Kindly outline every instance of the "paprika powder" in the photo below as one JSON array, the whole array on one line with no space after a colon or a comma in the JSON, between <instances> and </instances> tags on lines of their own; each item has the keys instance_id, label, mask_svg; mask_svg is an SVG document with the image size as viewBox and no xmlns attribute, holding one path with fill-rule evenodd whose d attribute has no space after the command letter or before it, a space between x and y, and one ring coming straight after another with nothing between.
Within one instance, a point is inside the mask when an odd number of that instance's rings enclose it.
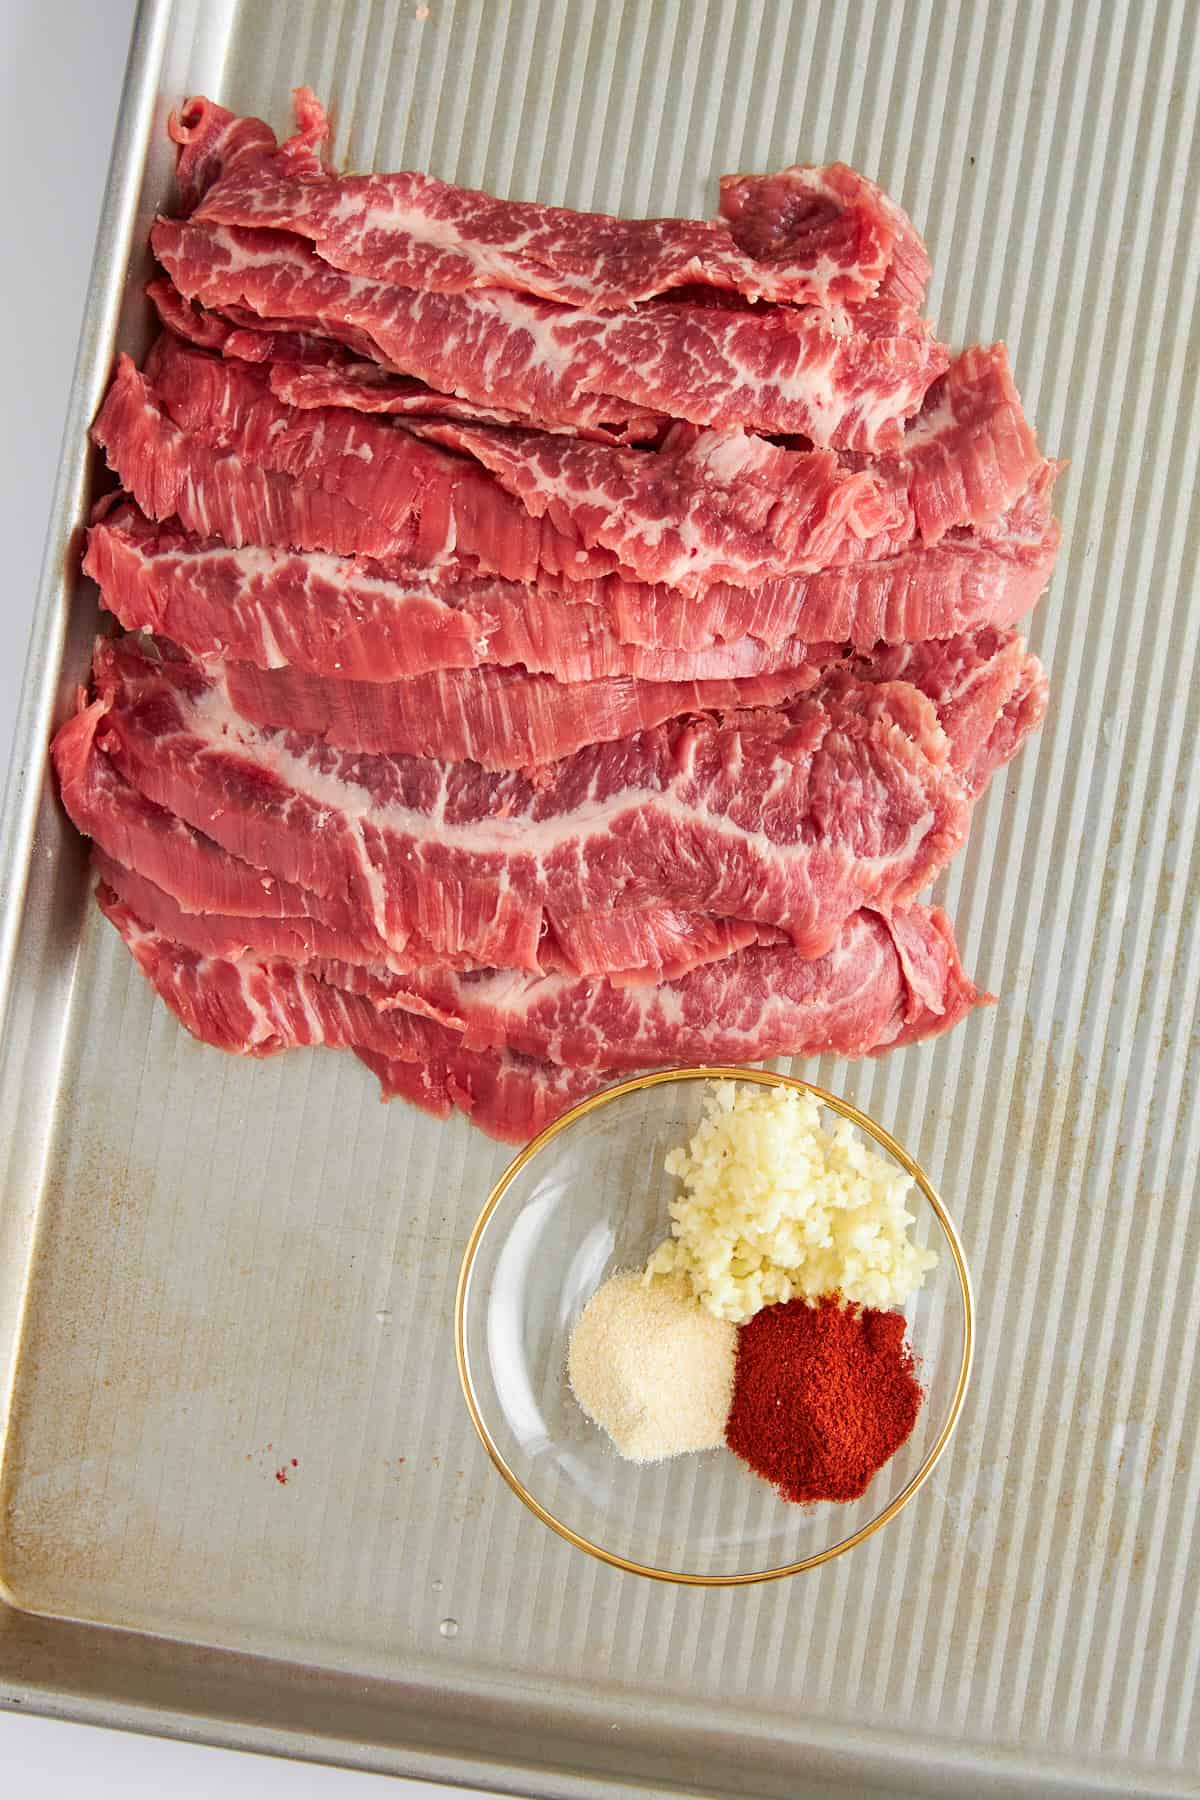
<instances>
[{"instance_id":1,"label":"paprika powder","mask_svg":"<svg viewBox=\"0 0 1200 1800\"><path fill-rule=\"evenodd\" d=\"M759 1475L774 1484L786 1500L801 1503L854 1500L862 1496L875 1473L891 1458L912 1432L923 1398L905 1333L905 1315L842 1304L838 1295L827 1295L814 1306L798 1299L765 1307L739 1329L731 1410L726 1425L726 1444Z\"/></svg>"}]
</instances>

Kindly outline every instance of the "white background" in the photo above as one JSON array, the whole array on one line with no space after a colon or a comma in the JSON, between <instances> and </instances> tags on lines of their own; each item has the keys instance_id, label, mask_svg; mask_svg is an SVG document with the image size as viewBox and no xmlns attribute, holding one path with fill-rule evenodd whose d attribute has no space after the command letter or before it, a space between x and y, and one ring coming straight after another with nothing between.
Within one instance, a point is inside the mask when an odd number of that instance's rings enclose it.
<instances>
[{"instance_id":1,"label":"white background","mask_svg":"<svg viewBox=\"0 0 1200 1800\"><path fill-rule=\"evenodd\" d=\"M0 753L7 762L79 327L133 11L133 0L0 0L0 166L5 172L5 220L0 262L0 340L5 346L3 429L0 433L0 530L5 576L0 605L7 654L0 659ZM362 1800L385 1793L407 1800L449 1794L445 1788L259 1759L0 1712L0 1793L17 1800L76 1794L97 1800L171 1794L173 1800L209 1800L218 1789L223 1799Z\"/></svg>"}]
</instances>

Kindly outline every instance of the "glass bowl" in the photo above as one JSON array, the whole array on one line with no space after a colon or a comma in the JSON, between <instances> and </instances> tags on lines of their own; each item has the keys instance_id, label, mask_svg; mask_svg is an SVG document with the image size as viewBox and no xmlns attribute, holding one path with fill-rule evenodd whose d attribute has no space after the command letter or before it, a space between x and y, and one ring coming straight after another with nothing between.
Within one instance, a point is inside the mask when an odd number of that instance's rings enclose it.
<instances>
[{"instance_id":1,"label":"glass bowl","mask_svg":"<svg viewBox=\"0 0 1200 1800\"><path fill-rule=\"evenodd\" d=\"M714 1067L641 1075L592 1096L556 1120L517 1156L494 1187L470 1236L460 1273L455 1312L456 1353L464 1395L478 1433L501 1475L539 1520L580 1549L626 1572L697 1586L736 1585L779 1578L818 1566L870 1536L900 1511L930 1475L954 1428L968 1382L973 1345L973 1309L968 1269L953 1222L923 1171L888 1133L851 1104L810 1083L758 1069ZM940 1259L904 1311L925 1397L913 1434L855 1503L790 1504L724 1447L648 1465L626 1461L574 1400L566 1374L567 1345L576 1320L595 1289L617 1270L639 1267L669 1230L668 1202L677 1185L662 1167L668 1150L689 1140L701 1115L704 1082L713 1078L791 1087L811 1093L866 1132L914 1177L912 1237L936 1249Z\"/></svg>"}]
</instances>

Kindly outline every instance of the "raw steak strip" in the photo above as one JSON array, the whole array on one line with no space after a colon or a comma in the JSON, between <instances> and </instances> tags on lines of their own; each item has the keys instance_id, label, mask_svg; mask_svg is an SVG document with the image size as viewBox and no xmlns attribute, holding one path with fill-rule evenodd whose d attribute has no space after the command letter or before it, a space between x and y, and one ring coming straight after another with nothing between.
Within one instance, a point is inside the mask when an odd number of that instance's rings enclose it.
<instances>
[{"instance_id":1,"label":"raw steak strip","mask_svg":"<svg viewBox=\"0 0 1200 1800\"><path fill-rule=\"evenodd\" d=\"M317 406L311 398L307 407L295 410L275 390L289 384L289 369L302 376L330 374L340 383L346 370L361 370L360 363L336 364L326 369L296 362L244 366L247 359L217 360L167 331L152 346L142 370L176 424L212 447L237 450L263 467L294 475L310 486L329 485L368 506L379 503L386 509L388 492L397 470L412 463L411 440L386 422L356 424L340 412L320 412L316 419L305 416ZM421 383L375 370L373 379L408 386L414 415L517 418L491 409L466 406L431 392ZM330 459L368 461L372 464L365 488L361 466L330 470ZM584 440L603 438L605 434L592 431ZM367 406L360 411L387 411Z\"/></svg>"},{"instance_id":2,"label":"raw steak strip","mask_svg":"<svg viewBox=\"0 0 1200 1800\"><path fill-rule=\"evenodd\" d=\"M771 1054L870 1053L946 1029L982 998L961 972L948 922L941 914L921 909L921 925L909 918L910 933L923 928L928 966L940 963L942 978L932 1006L910 986L886 923L870 913L850 921L835 951L818 963L804 962L789 948L750 950L665 987L618 991L606 986L493 975L455 982L431 977L424 993L347 965L318 973L278 958L243 957L235 961L192 952L147 926L107 885L100 886L99 901L162 998L193 1036L220 1049L260 1057L304 1046L356 1047L391 1061L417 1063L457 1053L530 1056L519 1044L551 1044L564 1052L560 1066L607 1074L596 1055L611 1042L617 1068L693 1060L699 1055L754 1061ZM723 1021L708 1042L703 1034L715 1017Z\"/></svg>"},{"instance_id":3,"label":"raw steak strip","mask_svg":"<svg viewBox=\"0 0 1200 1800\"><path fill-rule=\"evenodd\" d=\"M257 318L252 328L238 325L184 297L169 278L159 276L147 283L145 291L164 330L194 346L253 363L270 365L278 361L287 366L344 367L369 365L377 379L384 377L377 364L360 365L347 347L315 334L293 329L273 329Z\"/></svg>"},{"instance_id":4,"label":"raw steak strip","mask_svg":"<svg viewBox=\"0 0 1200 1800\"><path fill-rule=\"evenodd\" d=\"M783 935L772 928L661 909L645 909L635 914L610 913L577 920L571 943L580 947L578 956L565 954L558 939L548 935L541 948L542 972L594 983L600 977L621 988L675 979L758 943L783 941ZM341 940L314 920L187 911L175 896L95 847L92 855L98 875L147 925L190 950L235 960L246 954L281 956L298 963L326 961L385 967L367 946ZM444 968L444 961L414 955L388 958L385 966L396 976ZM236 860L212 844L210 855ZM636 930L625 930L627 919L636 921Z\"/></svg>"},{"instance_id":5,"label":"raw steak strip","mask_svg":"<svg viewBox=\"0 0 1200 1800\"><path fill-rule=\"evenodd\" d=\"M960 773L969 793L976 798L982 793L995 770L1013 759L1029 735L1040 726L1048 709L1050 694L1049 678L1038 660L1031 656L1024 660L1010 696L991 730L973 757L963 762Z\"/></svg>"},{"instance_id":6,"label":"raw steak strip","mask_svg":"<svg viewBox=\"0 0 1200 1800\"><path fill-rule=\"evenodd\" d=\"M287 404L310 408L335 404L374 414L422 416L511 424L525 423L521 415L505 409L478 404L437 392L413 377L389 372L376 362L357 359L340 343L299 331L273 329L259 322L257 330L239 326L183 297L167 278L150 281L146 290L163 326L177 337L197 347L267 367L271 391ZM642 435L654 436L660 426L653 420ZM598 430L594 434L603 439L611 434Z\"/></svg>"},{"instance_id":7,"label":"raw steak strip","mask_svg":"<svg viewBox=\"0 0 1200 1800\"><path fill-rule=\"evenodd\" d=\"M583 596L595 592L608 603L620 638L664 649L757 643L765 650L799 643L847 643L865 652L879 642L894 643L946 637L978 625L1010 626L1032 609L1050 581L1061 533L1049 510L1049 493L1058 465L1045 461L1034 474L1030 488L994 527L954 530L934 545L912 545L882 559L782 578L747 588L719 582L690 597L670 587L627 581L615 575L596 583L570 583Z\"/></svg>"},{"instance_id":8,"label":"raw steak strip","mask_svg":"<svg viewBox=\"0 0 1200 1800\"><path fill-rule=\"evenodd\" d=\"M294 883L283 882L233 856L179 818L147 798L119 774L97 739L103 736L108 707L102 699L81 707L56 735L51 749L63 803L74 824L115 864L131 869L189 914L201 919L208 915L256 922L254 931L277 932L297 960L323 955L351 961L388 962L388 946L337 896L319 897ZM250 941L265 944L267 939L252 934Z\"/></svg>"},{"instance_id":9,"label":"raw steak strip","mask_svg":"<svg viewBox=\"0 0 1200 1800\"><path fill-rule=\"evenodd\" d=\"M160 217L150 235L155 253L183 297L242 324L256 320L265 328L323 336L394 373L418 377L430 387L488 407L497 406L548 427L582 428L621 425L634 437L653 436L661 407L616 396L585 376L598 368L598 357L564 335L569 322L578 333L588 321L546 303L498 292L459 296L417 293L329 269L301 239L273 231L248 231ZM944 364L929 333L909 310L881 301L876 333L891 331L910 345L909 362L926 373L907 411L914 411Z\"/></svg>"},{"instance_id":10,"label":"raw steak strip","mask_svg":"<svg viewBox=\"0 0 1200 1800\"><path fill-rule=\"evenodd\" d=\"M659 675L658 660L642 661L637 647L621 644L600 605L585 604L592 592L587 584L562 584L581 604L567 604L547 588L480 574L452 557L441 570L398 560L386 562L254 546L234 548L181 531L176 523L153 523L128 502L112 509L91 527L84 568L101 586L103 602L127 628L154 630L199 655L226 653L265 669L286 667L362 680L390 680L443 668L474 667L493 662L552 672L564 679L583 680L623 674ZM694 659L664 667L664 679L707 676L705 664ZM723 677L733 654L722 649L711 674Z\"/></svg>"},{"instance_id":11,"label":"raw steak strip","mask_svg":"<svg viewBox=\"0 0 1200 1800\"><path fill-rule=\"evenodd\" d=\"M222 913L216 910L188 911L170 893L135 870L115 860L105 851L94 845L92 860L98 877L143 923L195 953L236 961L246 955L284 958L294 964L308 964L339 954L333 947L337 937L317 918ZM365 946L351 938L340 947L347 966L356 963L375 963ZM172 868L169 877L182 882L187 878L184 870ZM236 861L212 845L214 855ZM261 874L241 864L252 876ZM175 820L179 830L190 830Z\"/></svg>"},{"instance_id":12,"label":"raw steak strip","mask_svg":"<svg viewBox=\"0 0 1200 1800\"><path fill-rule=\"evenodd\" d=\"M210 186L230 173L242 159L261 162L264 157L282 153L271 128L263 121L251 116L241 117L201 96L187 101L179 111L170 113L167 130L179 147L176 168L176 181L181 213L190 214ZM287 153L300 148L296 137L288 142ZM290 166L300 166L294 158Z\"/></svg>"},{"instance_id":13,"label":"raw steak strip","mask_svg":"<svg viewBox=\"0 0 1200 1800\"><path fill-rule=\"evenodd\" d=\"M304 410L331 406L346 407L369 415L524 424L528 423L521 414L441 392L414 377L390 372L373 363L353 361L342 364L280 363L270 366L270 390L284 403ZM657 415L629 413L619 425L571 425L548 423L545 429L596 442L622 443L651 441L662 434L665 424ZM243 342L247 333L237 333L237 343Z\"/></svg>"},{"instance_id":14,"label":"raw steak strip","mask_svg":"<svg viewBox=\"0 0 1200 1800\"><path fill-rule=\"evenodd\" d=\"M1048 705L1049 685L1042 665L1016 633L985 629L942 641L882 647L870 657L855 658L827 678L835 689L838 681L909 681L932 700L950 743L950 759L974 799L983 791L994 772L1016 754L1026 737L1041 723Z\"/></svg>"},{"instance_id":15,"label":"raw steak strip","mask_svg":"<svg viewBox=\"0 0 1200 1800\"><path fill-rule=\"evenodd\" d=\"M61 729L51 747L64 805L77 828L95 843L100 872L139 916L168 936L205 954L237 955L249 950L305 962L318 957L386 965L397 972L428 965L436 959L430 947L411 937L402 956L391 951L370 927L353 922L341 896L322 897L264 874L150 800L122 778L96 740L106 715L103 701L85 705ZM547 932L538 948L538 970L580 976L605 976L621 985L671 978L757 942L778 940L780 932L745 921L713 919L663 907L629 912L609 911L570 919L558 932ZM459 957L454 966L476 966L469 957Z\"/></svg>"},{"instance_id":16,"label":"raw steak strip","mask_svg":"<svg viewBox=\"0 0 1200 1800\"><path fill-rule=\"evenodd\" d=\"M1030 609L1049 580L1059 537L1048 499L1056 465L1046 462L994 537L964 531L878 564L860 564L749 589L715 585L696 598L610 576L597 582L517 584L451 562L438 570L258 547L232 549L147 520L132 504L117 506L91 527L84 569L100 584L102 601L127 628L158 631L198 655L225 654L264 669L283 667L363 681L387 681L440 669L515 664L571 682L624 674L663 680L731 678L828 659L823 645L844 642L866 651L877 643L950 636L977 624L1009 625Z\"/></svg>"},{"instance_id":17,"label":"raw steak strip","mask_svg":"<svg viewBox=\"0 0 1200 1800\"><path fill-rule=\"evenodd\" d=\"M498 198L412 172L384 175L296 174L285 145L279 155L246 157L206 194L201 216L225 223L285 228L311 238L323 259L334 266L409 287L454 292L480 287L507 287L587 309L617 309L680 286L701 283L758 298L810 303L859 300L873 293L896 262L901 266L900 284L919 301L928 272L917 282L924 250L905 214L876 185L843 164L793 167L773 176L727 176L721 182L720 221L675 218L635 220ZM306 88L304 147L311 145L318 102Z\"/></svg>"},{"instance_id":18,"label":"raw steak strip","mask_svg":"<svg viewBox=\"0 0 1200 1800\"><path fill-rule=\"evenodd\" d=\"M926 543L937 543L951 527L963 526L989 527L1018 502L1045 464L1014 384L1004 344L972 346L955 357L945 375L930 389L920 415L909 424L901 449L872 463L873 470L911 510L915 530ZM888 554L896 546L890 540L865 548L864 554Z\"/></svg>"},{"instance_id":19,"label":"raw steak strip","mask_svg":"<svg viewBox=\"0 0 1200 1800\"><path fill-rule=\"evenodd\" d=\"M361 1046L398 1059L419 1060L432 1051L456 1048L460 1037L427 1018L397 1010L384 1014L367 997L327 985L309 968L281 958L265 959L249 955L236 960L205 957L158 935L132 914L111 888L101 886L98 895L102 909L118 928L152 985L187 1029L202 1041L233 1053L262 1057L293 1048L323 1044L343 1048Z\"/></svg>"},{"instance_id":20,"label":"raw steak strip","mask_svg":"<svg viewBox=\"0 0 1200 1800\"><path fill-rule=\"evenodd\" d=\"M152 663L129 639L97 645L96 692L109 706L104 744L126 780L245 860L321 894L341 894L389 945L402 954L412 936L497 967L535 969L543 922L609 907L658 904L783 927L806 956L819 956L832 945L845 918L861 905L904 904L930 882L960 846L967 826L968 800L948 761L948 742L930 702L908 683L847 687L829 704L805 698L790 707L747 713L722 726L704 718L578 752L538 781L414 757L369 757L331 750L294 734L258 731L231 715L215 685L191 662Z\"/></svg>"},{"instance_id":21,"label":"raw steak strip","mask_svg":"<svg viewBox=\"0 0 1200 1800\"><path fill-rule=\"evenodd\" d=\"M223 685L229 707L249 723L307 733L339 748L372 752L402 752L454 761L471 760L493 770L519 769L555 762L589 745L607 743L689 713L774 705L794 699L817 683L820 671L816 665L732 681L658 682L620 678L564 684L551 676L513 668L446 670L388 683L332 679L288 669L266 671L232 661L210 671Z\"/></svg>"},{"instance_id":22,"label":"raw steak strip","mask_svg":"<svg viewBox=\"0 0 1200 1800\"><path fill-rule=\"evenodd\" d=\"M876 291L919 308L932 270L924 244L905 211L880 189L842 163L821 169L808 165L793 166L774 175L726 175L720 179L720 212L739 248L757 259L770 260L791 244L798 231L805 239L834 224L815 189L819 179L831 189L831 201L845 205L856 192L863 200L876 201L893 232L889 264ZM815 284L811 293L774 294L762 297L825 304L835 301L850 302L867 296L851 292L834 269L824 287ZM865 190L853 185L865 182Z\"/></svg>"},{"instance_id":23,"label":"raw steak strip","mask_svg":"<svg viewBox=\"0 0 1200 1800\"><path fill-rule=\"evenodd\" d=\"M620 679L570 684L510 667L444 671L390 683L346 681L232 662L210 667L233 711L254 724L303 732L339 748L372 752L404 752L455 761L472 760L489 769L521 769L554 762L590 744L609 742L692 712L725 711L786 703L817 685L822 673L820 664L729 682L646 682ZM1039 665L1027 675L1025 646L1018 637L992 632L898 648L880 657L859 658L853 665L852 678L859 681L908 680L930 696L951 741L953 766L964 769L976 758L975 731L991 732L1019 688L1040 720L1046 686ZM1026 723L1009 743L1003 761L1013 754L1031 725ZM960 762L953 745L960 734L972 743Z\"/></svg>"},{"instance_id":24,"label":"raw steak strip","mask_svg":"<svg viewBox=\"0 0 1200 1800\"><path fill-rule=\"evenodd\" d=\"M532 1061L513 1054L457 1052L437 1054L418 1064L392 1060L359 1048L355 1053L379 1080L384 1101L401 1098L444 1120L457 1109L489 1136L514 1145L527 1143L570 1107L611 1082L595 1072L570 1070Z\"/></svg>"},{"instance_id":25,"label":"raw steak strip","mask_svg":"<svg viewBox=\"0 0 1200 1800\"><path fill-rule=\"evenodd\" d=\"M266 367L272 392L287 404L305 408L339 405L370 414L427 417L523 425L529 422L521 413L439 392L413 376L392 371L376 360L364 360L341 342L277 324L273 326L251 314L234 323L231 308L223 316L183 297L168 278L157 278L145 288L165 329L192 345ZM619 427L547 424L546 429L572 432L587 440L616 442L652 440L661 434L667 422L656 414L631 412Z\"/></svg>"},{"instance_id":26,"label":"raw steak strip","mask_svg":"<svg viewBox=\"0 0 1200 1800\"><path fill-rule=\"evenodd\" d=\"M691 597L720 581L746 587L855 560L861 543L884 537L899 543L909 531L901 493L885 493L866 467L851 474L829 451L793 452L741 432L676 430L658 452L620 449L538 432L446 423L415 427L422 437L472 455L539 521L546 519L590 549L608 549L622 568L646 583L661 583Z\"/></svg>"},{"instance_id":27,"label":"raw steak strip","mask_svg":"<svg viewBox=\"0 0 1200 1800\"><path fill-rule=\"evenodd\" d=\"M438 392L414 377L390 373L373 364L355 362L329 365L275 363L270 370L271 391L284 403L304 409L337 406L375 415L428 417L521 424L521 414ZM603 439L610 435L601 427L560 428L577 430L581 436ZM646 435L653 436L657 427L652 423ZM611 435L620 438L625 434L618 432Z\"/></svg>"},{"instance_id":28,"label":"raw steak strip","mask_svg":"<svg viewBox=\"0 0 1200 1800\"><path fill-rule=\"evenodd\" d=\"M456 294L406 288L331 269L303 240L280 231L160 218L152 230L152 246L182 295L220 313L236 308L364 348L385 367L418 377L432 388L484 405L505 407L535 423L577 426L611 425L654 412L712 427L742 426L770 433L801 433L816 443L866 451L899 447L904 420L919 410L928 388L947 367L948 353L914 309L891 298L870 299L855 307L722 307L669 299L606 315L583 313L495 286Z\"/></svg>"},{"instance_id":29,"label":"raw steak strip","mask_svg":"<svg viewBox=\"0 0 1200 1800\"><path fill-rule=\"evenodd\" d=\"M101 863L106 879L143 919L177 941L210 954L236 955L247 949L303 960L316 955L364 962L388 960L395 970L423 967L431 957L411 944L405 957L389 957L380 939L370 932L359 940L344 922L322 922L320 909L338 906L283 883L270 881L128 787L93 741L103 709L97 702L65 726L53 748L65 803L78 826L118 860ZM926 645L855 662L853 671L861 681L906 677L932 697L948 735L951 760L977 795L995 767L1010 757L1044 712L1047 685L1039 664L1012 634L984 633L952 643ZM609 975L621 983L669 978L755 942L773 940L768 928L651 908L582 916L560 922L558 932L542 940L539 957L543 970ZM119 866L122 860L151 871L166 894ZM176 915L173 894L187 911Z\"/></svg>"},{"instance_id":30,"label":"raw steak strip","mask_svg":"<svg viewBox=\"0 0 1200 1800\"><path fill-rule=\"evenodd\" d=\"M440 1063L420 1065L395 1061L389 1063L371 1052L357 1052L379 1078L385 1098L406 1098L444 1118L457 1105L482 1129L513 1142L527 1141L570 1105L606 1083L606 1077L584 1071L568 1071L554 1065L531 1063L509 1052L503 1064L503 1073L497 1073L496 1053L459 1053L452 1076L447 1079ZM932 1010L943 960L934 945L916 942L906 916L892 921L895 944L914 996L924 997L930 1030L947 1029L955 1020L948 1009L939 1025ZM895 1043L910 1041L910 1027Z\"/></svg>"},{"instance_id":31,"label":"raw steak strip","mask_svg":"<svg viewBox=\"0 0 1200 1800\"><path fill-rule=\"evenodd\" d=\"M571 1067L629 1069L671 1062L755 1062L777 1056L834 1054L861 1056L950 1027L981 998L961 970L949 922L941 911L920 907L905 915L910 937L923 947L916 958L926 977L924 994L913 992L886 919L863 910L848 921L833 948L819 960L805 960L790 944L751 948L659 986L615 989L610 984L500 972L460 976L435 970L404 977L347 965L320 965L321 979L370 999L381 1010L413 1010L461 1034L465 1048L509 1049ZM939 971L929 993L929 970Z\"/></svg>"},{"instance_id":32,"label":"raw steak strip","mask_svg":"<svg viewBox=\"0 0 1200 1800\"><path fill-rule=\"evenodd\" d=\"M405 1039L388 1038L387 1016L398 1011L425 1017L454 1032L467 1049L507 1049L573 1067L627 1069L664 1062L755 1061L778 1055L867 1054L947 1028L982 998L962 973L947 919L937 910L917 906L904 916L905 954L898 952L892 923L867 910L852 917L828 955L810 962L787 943L741 949L661 983L635 985L557 974L534 976L502 971L454 972L429 966L397 971L362 963L304 957L308 969L298 969L278 924L248 938L244 920L186 913L152 884L99 853L96 868L105 885L149 930L197 956L262 965L284 962L290 972L278 985L286 997L307 977L364 1000L380 1021L357 1020L355 1042L401 1056ZM916 985L908 975L912 964L922 973Z\"/></svg>"},{"instance_id":33,"label":"raw steak strip","mask_svg":"<svg viewBox=\"0 0 1200 1800\"><path fill-rule=\"evenodd\" d=\"M263 371L211 357L164 337L153 350L144 376L124 357L92 433L144 511L236 545L254 543L330 549L434 563L452 552L473 558L488 571L525 580L541 572L577 580L611 572L618 560L613 550L594 547L602 534L622 541L643 564L637 573L694 592L723 577L738 584L851 559L859 542L904 529L901 501L883 493L873 473L844 469L831 452L790 453L743 434L696 433L686 446L653 454L486 426L423 425L421 439L394 424L341 409L295 410L274 399ZM540 466L563 470L574 506L527 491ZM437 450L425 435L500 462L504 487L466 459ZM610 485L594 498L582 484L606 474ZM520 485L520 499L503 489Z\"/></svg>"},{"instance_id":34,"label":"raw steak strip","mask_svg":"<svg viewBox=\"0 0 1200 1800\"><path fill-rule=\"evenodd\" d=\"M613 909L559 919L542 944L541 962L544 973L602 975L614 987L636 986L649 981L676 980L705 965L719 961L748 946L787 941L781 928L735 919L721 918L659 906Z\"/></svg>"},{"instance_id":35,"label":"raw steak strip","mask_svg":"<svg viewBox=\"0 0 1200 1800\"><path fill-rule=\"evenodd\" d=\"M828 515L825 533L819 529L829 471L818 454L784 449L745 433L674 431L657 452L583 443L541 432L455 424L420 426L421 435L474 456L538 518L547 517L591 547L608 548L636 576L696 594L715 581L748 586L856 560L873 561L903 553L916 537L935 544L953 527L994 522L1023 495L1044 463L1019 404L1003 346L965 351L954 363L896 454L842 461L880 485L855 497L853 511Z\"/></svg>"},{"instance_id":36,"label":"raw steak strip","mask_svg":"<svg viewBox=\"0 0 1200 1800\"><path fill-rule=\"evenodd\" d=\"M581 574L607 572L614 560L606 553L590 554L547 522L539 523L475 467L437 452L392 426L344 410L296 415L307 422L307 440L296 444L293 461L306 461L315 471L311 487L284 469L264 469L232 448L221 449L179 428L131 359L123 355L92 433L109 463L146 514L155 519L177 518L188 531L236 546L260 544L399 557L432 566L451 553L474 557L487 569L522 581L544 570L561 572L567 562ZM377 445L389 454L374 476L367 464ZM368 512L336 484L340 482L374 509ZM196 361L227 369L197 354ZM323 441L329 460L317 448Z\"/></svg>"},{"instance_id":37,"label":"raw steak strip","mask_svg":"<svg viewBox=\"0 0 1200 1800\"><path fill-rule=\"evenodd\" d=\"M511 575L514 556L537 554L542 570L579 580L607 572L619 560L638 576L696 594L717 580L747 586L786 576L907 549L934 490L961 491L963 518L942 506L940 529L982 521L968 515L986 486L1000 506L1020 497L1042 463L1030 435L1031 463L1020 462L1002 369L961 359L969 387L949 386L938 411L949 417L958 397L968 413L943 428L953 443L971 441L981 477L956 490L944 480L942 436L930 426L912 452L853 469L827 452L788 451L751 435L675 428L658 452L609 446L551 434L447 422L401 427L339 408L307 410L287 407L272 394L266 371L199 352L167 334L154 345L143 376L121 369L95 429L121 473L123 439L134 440L125 457L144 485L137 440L155 429L138 411L159 406L187 438L177 441L159 427L168 473L152 491L154 516L168 516L158 494L170 475L193 474L178 502L180 513L210 496L229 512L229 471L253 472L276 510L294 493L289 521L262 504L221 534L229 541L285 542L431 560L453 548L496 573ZM123 375L130 382L134 419L123 427L109 419ZM431 448L434 441L481 461L513 497L506 497L471 464ZM337 527L338 543L316 543L310 516ZM511 543L530 516L545 529L536 543ZM1012 454L997 474L996 435ZM229 453L210 469L204 450ZM291 476L293 488L280 490L275 475ZM279 537L284 524L305 536Z\"/></svg>"},{"instance_id":38,"label":"raw steak strip","mask_svg":"<svg viewBox=\"0 0 1200 1800\"><path fill-rule=\"evenodd\" d=\"M222 1050L259 1057L290 1048L317 1045L354 1048L380 1078L385 1099L400 1095L444 1118L455 1106L467 1113L480 1128L505 1141L523 1142L564 1109L603 1082L596 1074L554 1069L505 1052L475 1053L465 1050L455 1035L416 1015L380 1015L367 1001L334 989L285 961L260 962L250 957L234 962L197 955L151 931L103 884L97 899L158 994L192 1035Z\"/></svg>"}]
</instances>

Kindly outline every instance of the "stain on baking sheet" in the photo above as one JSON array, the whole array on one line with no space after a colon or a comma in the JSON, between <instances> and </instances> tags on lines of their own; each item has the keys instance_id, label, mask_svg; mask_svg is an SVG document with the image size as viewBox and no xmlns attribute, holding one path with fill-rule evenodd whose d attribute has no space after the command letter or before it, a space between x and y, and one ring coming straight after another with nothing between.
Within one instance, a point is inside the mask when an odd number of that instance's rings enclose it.
<instances>
[{"instance_id":1,"label":"stain on baking sheet","mask_svg":"<svg viewBox=\"0 0 1200 1800\"><path fill-rule=\"evenodd\" d=\"M283 1074L251 1063L229 1067L164 1023L127 980L112 932L85 932L76 999L81 1022L106 1014L118 1023L127 1060L118 1068L101 1035L80 1032L72 1043L58 1133L45 1183L0 1494L0 1574L11 1602L27 1610L131 1626L209 1632L232 1603L243 1618L299 1629L329 1582L341 1583L351 1605L371 1612L379 1603L358 1551L408 1532L456 1531L481 1511L482 1469L467 1470L472 1444L425 1427L426 1455L411 1459L412 1424L398 1425L415 1345L425 1367L429 1334L444 1332L471 1207L448 1208L465 1149L458 1136L378 1105L364 1069L330 1085L304 1056ZM323 1149L300 1157L296 1121L308 1115L329 1119ZM406 1478L404 1515L396 1514L397 1476Z\"/></svg>"}]
</instances>

